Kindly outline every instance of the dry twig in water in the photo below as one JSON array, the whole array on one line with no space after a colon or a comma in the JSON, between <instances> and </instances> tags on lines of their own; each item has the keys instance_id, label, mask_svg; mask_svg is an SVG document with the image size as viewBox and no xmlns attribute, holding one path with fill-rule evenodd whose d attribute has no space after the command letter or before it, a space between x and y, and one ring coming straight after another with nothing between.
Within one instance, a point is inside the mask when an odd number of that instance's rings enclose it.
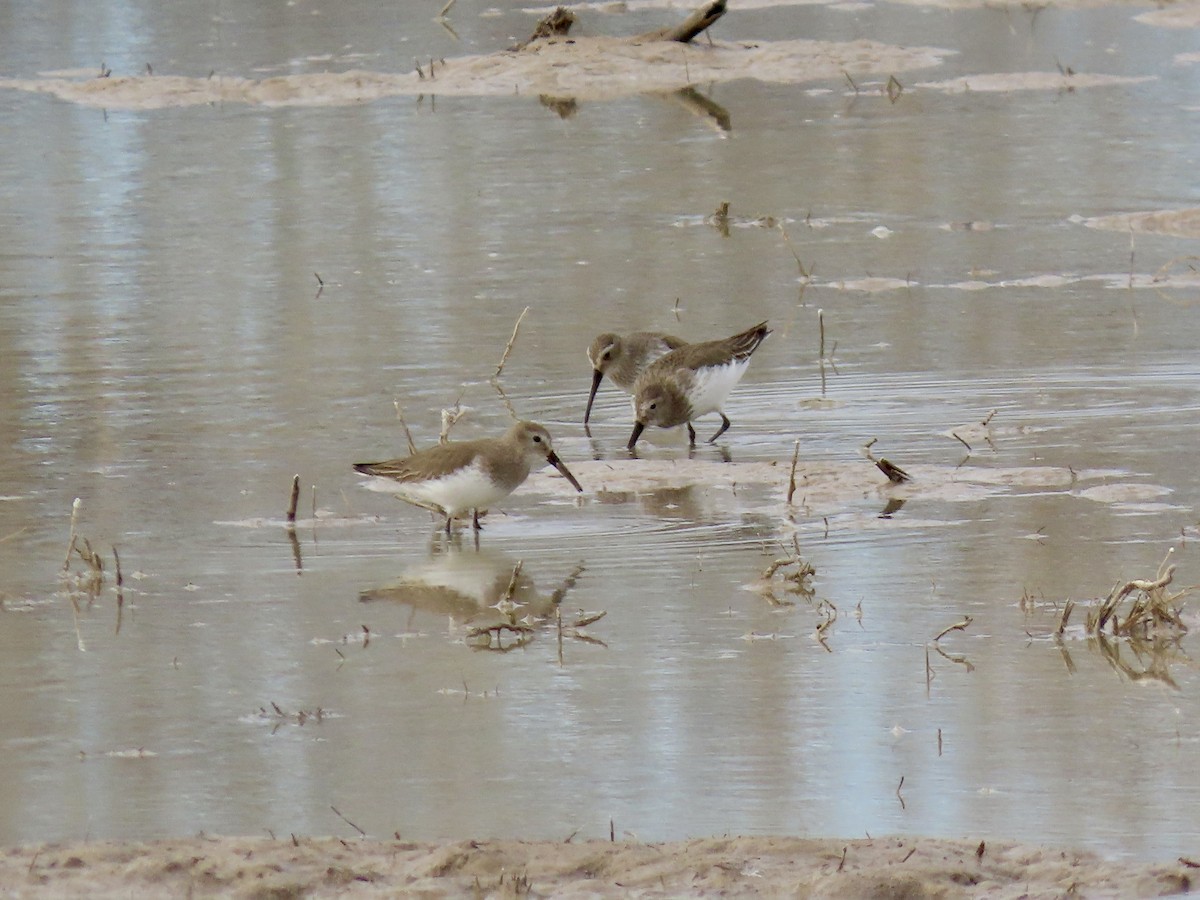
<instances>
[{"instance_id":1,"label":"dry twig in water","mask_svg":"<svg viewBox=\"0 0 1200 900\"><path fill-rule=\"evenodd\" d=\"M794 566L794 570L782 576L782 580L788 584L786 588L788 592L810 601L816 592L808 580L815 574L815 567L803 559L799 549L797 536L793 534L793 551L790 555L774 560L761 575L762 584L758 591L773 605L784 606L793 606L795 601L777 598L772 587L773 578L782 570Z\"/></svg>"},{"instance_id":2,"label":"dry twig in water","mask_svg":"<svg viewBox=\"0 0 1200 900\"><path fill-rule=\"evenodd\" d=\"M397 417L404 431L410 456L416 452L416 446L411 433L404 416L403 411L398 399L394 399L393 404L396 411Z\"/></svg>"},{"instance_id":3,"label":"dry twig in water","mask_svg":"<svg viewBox=\"0 0 1200 900\"><path fill-rule=\"evenodd\" d=\"M789 479L789 483L786 501L789 507L792 503L796 487L796 473L800 444L800 440L798 437L795 441L793 458L791 464Z\"/></svg>"},{"instance_id":4,"label":"dry twig in water","mask_svg":"<svg viewBox=\"0 0 1200 900\"><path fill-rule=\"evenodd\" d=\"M877 438L873 438L864 445L862 450L867 459L875 464L878 469L894 484L900 484L910 481L911 477L908 473L885 458L876 458L869 449L877 442Z\"/></svg>"},{"instance_id":5,"label":"dry twig in water","mask_svg":"<svg viewBox=\"0 0 1200 900\"><path fill-rule=\"evenodd\" d=\"M1195 586L1185 588L1172 594L1166 590L1172 582L1176 566L1168 563L1174 551L1171 547L1159 568L1155 578L1149 580L1135 579L1115 586L1108 596L1088 617L1086 630L1090 636L1100 635L1111 621L1111 632L1114 636L1146 639L1161 629L1172 635L1182 635L1188 631L1176 603L1193 590ZM1120 614L1121 605L1132 596L1132 602L1124 616Z\"/></svg>"},{"instance_id":6,"label":"dry twig in water","mask_svg":"<svg viewBox=\"0 0 1200 900\"><path fill-rule=\"evenodd\" d=\"M291 490L289 503L287 508L286 517L288 527L294 529L295 525L297 508L300 492L300 474L295 474L293 480Z\"/></svg>"},{"instance_id":7,"label":"dry twig in water","mask_svg":"<svg viewBox=\"0 0 1200 900\"><path fill-rule=\"evenodd\" d=\"M936 644L943 637L951 631L959 631L964 630L972 623L973 619L969 614L960 622L948 626L938 633L932 640Z\"/></svg>"},{"instance_id":8,"label":"dry twig in water","mask_svg":"<svg viewBox=\"0 0 1200 900\"><path fill-rule=\"evenodd\" d=\"M505 364L511 352L516 341L521 323L531 308L526 306L518 318L514 326L512 334L505 348L504 352L492 378L498 378L501 374Z\"/></svg>"}]
</instances>

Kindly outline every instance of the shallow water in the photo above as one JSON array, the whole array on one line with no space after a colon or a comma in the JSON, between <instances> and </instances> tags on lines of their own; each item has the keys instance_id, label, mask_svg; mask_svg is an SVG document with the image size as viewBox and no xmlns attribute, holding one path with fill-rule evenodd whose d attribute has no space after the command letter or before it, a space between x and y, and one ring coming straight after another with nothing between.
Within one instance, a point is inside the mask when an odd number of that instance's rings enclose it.
<instances>
[{"instance_id":1,"label":"shallow water","mask_svg":"<svg viewBox=\"0 0 1200 900\"><path fill-rule=\"evenodd\" d=\"M805 7L730 13L718 37L799 36L927 44L960 51L935 71L907 76L898 102L840 81L785 85L740 81L703 90L730 113L729 133L670 97L583 102L567 120L529 98L406 98L315 108L202 107L108 112L6 90L0 126L0 434L1 747L0 841L222 833L399 833L408 838L635 834L645 840L728 833L1004 835L1150 858L1196 852L1198 689L1191 638L1166 663L1119 650L1124 670L1094 642L1050 639L1062 601L1100 596L1121 579L1152 576L1171 545L1181 586L1197 582L1195 287L1126 288L1129 274L1185 273L1196 239L1087 227L1089 217L1196 205L1195 68L1171 62L1195 37L1132 21L1139 8L937 11L881 4L848 11ZM695 338L728 334L768 317L774 328L728 407L734 428L696 461L778 462L778 482L590 492L580 501L537 480L489 518L479 544L437 540L428 514L359 490L349 463L403 451L396 401L420 445L436 440L442 406L472 406L456 436L498 432L509 416L488 380L523 307L530 306L501 382L517 412L547 424L566 463L626 460L628 401L602 388L589 439L580 426L589 375L582 350L599 330L656 328ZM272 13L99 3L84 18L13 11L0 37L8 77L75 68L251 75L330 69L406 70L411 58L489 52L529 32L531 16L452 14L460 42L426 18L367 3ZM521 560L518 599L547 611L558 588L567 625L580 609L608 613L580 639L541 629L525 647L500 655L464 643L466 610L492 602ZM1156 77L1148 83L1063 91L945 94L912 86L980 73L1054 70L1055 60L1078 71ZM75 612L59 578L76 496L79 533L108 558L105 588ZM794 538L815 571L816 599L780 607L747 589ZM782 505L795 439L805 464L846 478L840 491ZM879 518L893 494L859 451L871 448L917 475L899 512ZM727 237L701 220L726 199L734 216L782 218L788 232L735 223ZM655 11L589 19L590 33L633 33L662 23ZM688 456L679 434L650 434L640 457L667 462ZM293 473L304 484L295 543L281 524ZM821 598L839 610L820 644ZM117 546L125 580L118 608L111 548ZM942 639L938 655L932 637L969 614L971 625ZM991 413L990 443L965 428ZM818 309L832 364L819 363Z\"/></svg>"}]
</instances>

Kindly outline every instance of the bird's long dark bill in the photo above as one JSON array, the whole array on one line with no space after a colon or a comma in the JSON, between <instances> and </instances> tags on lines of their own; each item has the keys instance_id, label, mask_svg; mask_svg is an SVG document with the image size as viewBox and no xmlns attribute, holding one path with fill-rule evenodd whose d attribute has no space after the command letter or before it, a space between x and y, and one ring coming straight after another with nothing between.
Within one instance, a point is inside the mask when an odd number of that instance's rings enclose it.
<instances>
[{"instance_id":1,"label":"bird's long dark bill","mask_svg":"<svg viewBox=\"0 0 1200 900\"><path fill-rule=\"evenodd\" d=\"M579 492L583 492L583 489L575 477L561 460L557 456L553 451L547 456L547 461L555 467L575 488Z\"/></svg>"},{"instance_id":2,"label":"bird's long dark bill","mask_svg":"<svg viewBox=\"0 0 1200 900\"><path fill-rule=\"evenodd\" d=\"M603 378L603 373L599 370L594 370L591 388L585 412L584 422L585 426L588 423L595 396L599 386Z\"/></svg>"},{"instance_id":3,"label":"bird's long dark bill","mask_svg":"<svg viewBox=\"0 0 1200 900\"><path fill-rule=\"evenodd\" d=\"M644 423L639 421L635 423L631 436L627 445L627 449L633 450L645 427Z\"/></svg>"}]
</instances>

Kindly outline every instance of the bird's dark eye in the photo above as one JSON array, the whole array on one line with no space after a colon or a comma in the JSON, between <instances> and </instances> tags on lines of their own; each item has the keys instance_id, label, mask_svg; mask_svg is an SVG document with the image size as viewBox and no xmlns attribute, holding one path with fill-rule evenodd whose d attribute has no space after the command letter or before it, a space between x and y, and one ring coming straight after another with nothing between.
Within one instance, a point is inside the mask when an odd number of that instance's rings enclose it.
<instances>
[{"instance_id":1,"label":"bird's dark eye","mask_svg":"<svg viewBox=\"0 0 1200 900\"><path fill-rule=\"evenodd\" d=\"M602 359L606 361L611 359L611 351L606 350L602 355Z\"/></svg>"},{"instance_id":2,"label":"bird's dark eye","mask_svg":"<svg viewBox=\"0 0 1200 900\"><path fill-rule=\"evenodd\" d=\"M654 410L655 410L657 405L656 402L652 402L649 406L649 409Z\"/></svg>"},{"instance_id":3,"label":"bird's dark eye","mask_svg":"<svg viewBox=\"0 0 1200 900\"><path fill-rule=\"evenodd\" d=\"M534 435L533 438L533 442L537 443L541 443L542 439L539 435Z\"/></svg>"}]
</instances>

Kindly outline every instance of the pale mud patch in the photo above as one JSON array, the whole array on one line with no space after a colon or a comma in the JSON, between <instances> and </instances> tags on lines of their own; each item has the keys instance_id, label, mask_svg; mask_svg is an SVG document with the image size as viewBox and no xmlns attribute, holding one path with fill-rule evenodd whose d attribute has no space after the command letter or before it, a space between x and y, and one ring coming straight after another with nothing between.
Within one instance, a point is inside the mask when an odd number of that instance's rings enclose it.
<instances>
[{"instance_id":1,"label":"pale mud patch","mask_svg":"<svg viewBox=\"0 0 1200 900\"><path fill-rule=\"evenodd\" d=\"M691 85L749 79L782 84L877 74L893 74L939 66L953 51L927 47L899 47L869 40L838 42L807 40L686 44L669 41L636 42L620 38L591 37L542 40L521 50L455 58L434 64L434 73L389 73L359 70L336 73L301 73L262 79L220 76L197 78L170 75L114 76L82 80L65 78L0 79L0 88L51 94L71 103L110 109L149 109L227 103L267 106L331 106L364 103L389 97L422 95L487 96L531 95L581 99L610 99L643 93L678 91Z\"/></svg>"},{"instance_id":2,"label":"pale mud patch","mask_svg":"<svg viewBox=\"0 0 1200 900\"><path fill-rule=\"evenodd\" d=\"M1041 71L1028 72L975 74L937 82L922 82L915 85L916 89L938 91L951 94L978 92L1055 91L1067 92L1085 88L1125 86L1157 80L1157 76L1124 76L1096 73L1073 73Z\"/></svg>"},{"instance_id":3,"label":"pale mud patch","mask_svg":"<svg viewBox=\"0 0 1200 900\"><path fill-rule=\"evenodd\" d=\"M1027 288L1054 289L1086 283L1093 283L1106 289L1193 290L1200 288L1200 270L1188 266L1187 261L1196 257L1182 257L1152 273L1141 273L1053 274L1049 273L1019 278L991 280L972 278L957 282L939 283L921 283L910 278L900 279L879 276L866 279L845 279L805 280L806 289L878 293L920 286L930 290L948 290L976 292L998 289Z\"/></svg>"},{"instance_id":4,"label":"pale mud patch","mask_svg":"<svg viewBox=\"0 0 1200 900\"><path fill-rule=\"evenodd\" d=\"M1174 210L1152 210L1085 218L1081 220L1084 225L1090 228L1109 231L1149 233L1188 238L1200 238L1200 206Z\"/></svg>"},{"instance_id":5,"label":"pale mud patch","mask_svg":"<svg viewBox=\"0 0 1200 900\"><path fill-rule=\"evenodd\" d=\"M881 293L899 290L906 290L918 285L920 283L908 278L902 279L890 277L875 276L855 279L843 279L812 284L813 287L822 287L857 293Z\"/></svg>"},{"instance_id":6,"label":"pale mud patch","mask_svg":"<svg viewBox=\"0 0 1200 900\"><path fill-rule=\"evenodd\" d=\"M1088 499L1115 504L1155 498L1170 492L1163 487L1130 482L1128 473L1110 469L1073 470L1052 466L993 467L982 465L939 466L901 464L913 481L893 485L870 460L863 460L842 462L801 463L796 467L794 503L810 512L835 513L866 500L882 502L919 500L950 503L976 501L998 496L1038 492L1081 494L1090 488ZM727 462L682 458L678 459L638 459L572 462L571 469L584 487L586 501L616 504L688 489L735 494L744 487L757 486L766 489L774 500L757 511L786 517L785 499L789 487L790 462ZM572 487L549 468L530 476L524 489L565 497L577 497Z\"/></svg>"},{"instance_id":7,"label":"pale mud patch","mask_svg":"<svg viewBox=\"0 0 1200 900\"><path fill-rule=\"evenodd\" d=\"M1114 483L1094 486L1082 489L1077 494L1082 497L1097 502L1111 504L1141 504L1172 493L1169 489L1162 486L1125 483Z\"/></svg>"},{"instance_id":8,"label":"pale mud patch","mask_svg":"<svg viewBox=\"0 0 1200 900\"><path fill-rule=\"evenodd\" d=\"M563 898L649 896L959 897L971 896L1151 896L1188 891L1194 876L1185 863L1110 862L1090 853L995 841L899 837L864 839L773 837L704 838L666 843L591 840L430 842L296 838L202 837L145 842L102 842L17 846L0 855L0 890L5 896L119 898L134 896L309 897L383 897L554 896Z\"/></svg>"},{"instance_id":9,"label":"pale mud patch","mask_svg":"<svg viewBox=\"0 0 1200 900\"><path fill-rule=\"evenodd\" d=\"M1184 29L1200 28L1200 4L1192 3L1181 3L1145 12L1134 17L1135 22L1158 27Z\"/></svg>"}]
</instances>

